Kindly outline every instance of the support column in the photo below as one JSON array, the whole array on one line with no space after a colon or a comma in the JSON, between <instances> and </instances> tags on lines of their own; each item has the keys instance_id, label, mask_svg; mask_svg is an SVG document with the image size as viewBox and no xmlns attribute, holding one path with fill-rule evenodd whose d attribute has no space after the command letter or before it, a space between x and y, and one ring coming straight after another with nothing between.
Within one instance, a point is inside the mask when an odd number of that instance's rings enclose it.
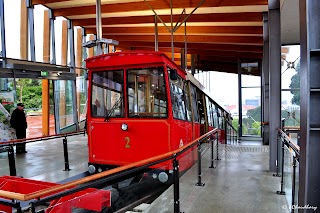
<instances>
[{"instance_id":1,"label":"support column","mask_svg":"<svg viewBox=\"0 0 320 213\"><path fill-rule=\"evenodd\" d=\"M90 47L92 48L88 48L88 58L95 56L94 55L94 47ZM93 35L89 35L89 41L92 40L96 39L95 38L95 36Z\"/></svg>"},{"instance_id":2,"label":"support column","mask_svg":"<svg viewBox=\"0 0 320 213\"><path fill-rule=\"evenodd\" d=\"M185 56L185 49L182 48L180 51L180 55L181 67L183 70L187 70L186 69L185 63L186 65L185 61L186 57Z\"/></svg>"},{"instance_id":3,"label":"support column","mask_svg":"<svg viewBox=\"0 0 320 213\"><path fill-rule=\"evenodd\" d=\"M20 10L21 8L20 17L20 59L25 60L29 59L28 58L28 16L27 9L26 0L21 0L21 5Z\"/></svg>"},{"instance_id":4,"label":"support column","mask_svg":"<svg viewBox=\"0 0 320 213\"><path fill-rule=\"evenodd\" d=\"M31 2L31 0L27 0L27 4L28 22L29 41L30 47L30 53L31 61L36 61L35 52L35 42L34 25L34 8Z\"/></svg>"},{"instance_id":5,"label":"support column","mask_svg":"<svg viewBox=\"0 0 320 213\"><path fill-rule=\"evenodd\" d=\"M97 40L100 40L102 37L102 27L101 10L101 0L96 0L96 28L97 36ZM101 55L102 53L102 45L99 43L97 46L97 55Z\"/></svg>"},{"instance_id":6,"label":"support column","mask_svg":"<svg viewBox=\"0 0 320 213\"><path fill-rule=\"evenodd\" d=\"M49 126L49 80L45 79L43 80L42 81L42 135L45 136L50 135ZM50 23L49 10L45 10L44 13L43 19L44 23L43 28L43 62L48 63L50 62Z\"/></svg>"},{"instance_id":7,"label":"support column","mask_svg":"<svg viewBox=\"0 0 320 213\"><path fill-rule=\"evenodd\" d=\"M280 18L280 0L273 0L269 2L268 6L269 8L269 61L270 59L269 68L269 96L270 98L269 103L269 107L272 111L269 116L269 138L270 156L269 160L270 172L277 172L277 165L278 163L281 169L280 161L277 162L277 153L280 153L281 145L277 143L277 137L278 129L281 125L281 41Z\"/></svg>"},{"instance_id":8,"label":"support column","mask_svg":"<svg viewBox=\"0 0 320 213\"><path fill-rule=\"evenodd\" d=\"M301 99L300 103L301 111L301 116L300 132L301 136L300 145L299 174L299 199L298 197L299 206L310 206L319 208L315 211L307 208L299 210L299 213L312 212L318 212L320 207L320 185L319 181L320 177L319 157L320 149L320 116L319 112L320 96L320 71L320 16L319 12L320 8L320 2L312 0L301 0L299 5L300 11L300 40L301 48L300 73L301 77L300 86L300 95Z\"/></svg>"},{"instance_id":9,"label":"support column","mask_svg":"<svg viewBox=\"0 0 320 213\"><path fill-rule=\"evenodd\" d=\"M241 68L241 61L242 60L238 59L238 90L239 88L238 93L238 108L239 114L238 131L238 136L239 138L242 137L242 82L241 77L242 73Z\"/></svg>"},{"instance_id":10,"label":"support column","mask_svg":"<svg viewBox=\"0 0 320 213\"><path fill-rule=\"evenodd\" d=\"M159 51L158 48L158 27L157 20L157 16L156 15L154 16L155 20L155 51Z\"/></svg>"},{"instance_id":11,"label":"support column","mask_svg":"<svg viewBox=\"0 0 320 213\"><path fill-rule=\"evenodd\" d=\"M196 60L196 55L195 54L191 54L191 72L194 77L195 72Z\"/></svg>"},{"instance_id":12,"label":"support column","mask_svg":"<svg viewBox=\"0 0 320 213\"><path fill-rule=\"evenodd\" d=\"M5 28L4 11L4 1L2 0L0 0L0 28L1 32L0 30L1 36L1 43L2 49L1 48L2 56L2 57L6 58L6 44L5 40L6 42L5 35ZM5 67L5 63L3 63L3 67ZM4 60L3 60L4 62L6 61Z\"/></svg>"},{"instance_id":13,"label":"support column","mask_svg":"<svg viewBox=\"0 0 320 213\"><path fill-rule=\"evenodd\" d=\"M263 139L263 144L268 146L269 142L269 91L269 32L268 13L264 11L263 16L263 39L264 41L263 46L263 50L262 71L262 76L261 74L262 80L262 98L263 96L262 103L262 113L263 133L262 135Z\"/></svg>"},{"instance_id":14,"label":"support column","mask_svg":"<svg viewBox=\"0 0 320 213\"><path fill-rule=\"evenodd\" d=\"M77 28L76 33L76 40L75 57L75 64L76 68L75 70L78 77L82 76L81 75L81 71L80 67L82 66L82 42L83 38L82 37L83 29L81 28ZM80 113L81 115L80 108L80 88L77 87L76 89L77 99L77 109L79 109L78 112L78 118L80 118ZM79 79L81 79L80 77Z\"/></svg>"}]
</instances>

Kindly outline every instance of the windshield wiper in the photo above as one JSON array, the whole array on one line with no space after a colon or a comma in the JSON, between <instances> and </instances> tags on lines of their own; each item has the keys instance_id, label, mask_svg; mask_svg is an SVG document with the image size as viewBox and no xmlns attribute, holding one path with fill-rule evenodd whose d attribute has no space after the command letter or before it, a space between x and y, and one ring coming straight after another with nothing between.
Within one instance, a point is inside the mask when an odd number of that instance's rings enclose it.
<instances>
[{"instance_id":1,"label":"windshield wiper","mask_svg":"<svg viewBox=\"0 0 320 213\"><path fill-rule=\"evenodd\" d=\"M109 121L110 116L114 113L115 109L118 108L121 103L122 99L122 97L120 97L112 107L109 111L108 109L108 113L107 116L106 116L104 121Z\"/></svg>"}]
</instances>

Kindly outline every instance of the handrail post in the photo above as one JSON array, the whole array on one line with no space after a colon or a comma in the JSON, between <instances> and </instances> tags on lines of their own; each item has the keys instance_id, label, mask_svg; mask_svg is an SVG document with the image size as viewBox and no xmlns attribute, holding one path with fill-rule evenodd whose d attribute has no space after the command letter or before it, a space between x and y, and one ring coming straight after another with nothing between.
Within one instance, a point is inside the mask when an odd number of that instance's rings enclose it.
<instances>
[{"instance_id":1,"label":"handrail post","mask_svg":"<svg viewBox=\"0 0 320 213\"><path fill-rule=\"evenodd\" d=\"M67 136L64 136L63 142L64 156L65 167L64 171L70 171L69 164L68 153L67 140Z\"/></svg>"},{"instance_id":2,"label":"handrail post","mask_svg":"<svg viewBox=\"0 0 320 213\"><path fill-rule=\"evenodd\" d=\"M216 141L217 142L216 145L217 143L216 148L217 155L215 160L222 160L220 159L219 158L219 134L217 130L216 137Z\"/></svg>"},{"instance_id":3,"label":"handrail post","mask_svg":"<svg viewBox=\"0 0 320 213\"><path fill-rule=\"evenodd\" d=\"M227 137L227 121L225 120L224 130L225 132L225 144L227 145L228 142Z\"/></svg>"},{"instance_id":4,"label":"handrail post","mask_svg":"<svg viewBox=\"0 0 320 213\"><path fill-rule=\"evenodd\" d=\"M201 180L201 175L202 177L201 170L201 143L199 140L198 145L198 183L195 185L200 186L204 186L205 184L206 183L202 183Z\"/></svg>"},{"instance_id":5,"label":"handrail post","mask_svg":"<svg viewBox=\"0 0 320 213\"><path fill-rule=\"evenodd\" d=\"M282 167L281 171L282 169L281 174L281 187L280 191L275 192L280 195L284 195L287 194L283 191L284 183L284 145L285 141L283 141L282 144L282 165L281 169Z\"/></svg>"},{"instance_id":6,"label":"handrail post","mask_svg":"<svg viewBox=\"0 0 320 213\"><path fill-rule=\"evenodd\" d=\"M295 156L293 156L293 171L292 186L292 207L295 205L295 186L296 182L295 184L296 180L296 162L297 160ZM292 209L292 213L296 212L295 211L295 208L292 208Z\"/></svg>"},{"instance_id":7,"label":"handrail post","mask_svg":"<svg viewBox=\"0 0 320 213\"><path fill-rule=\"evenodd\" d=\"M211 137L211 166L208 168L215 168L214 165L214 138L212 134Z\"/></svg>"},{"instance_id":8,"label":"handrail post","mask_svg":"<svg viewBox=\"0 0 320 213\"><path fill-rule=\"evenodd\" d=\"M273 174L273 176L280 177L281 175L279 173L279 149L277 149L277 166L276 164L277 169L277 173L275 174ZM283 145L284 145L282 141L281 140L281 138L280 133L278 133L277 138L277 143L278 145L280 140L281 142L283 147Z\"/></svg>"},{"instance_id":9,"label":"handrail post","mask_svg":"<svg viewBox=\"0 0 320 213\"><path fill-rule=\"evenodd\" d=\"M9 145L11 146L7 147L8 156L9 166L10 172L10 176L16 176L16 168L15 161L14 150L12 145Z\"/></svg>"},{"instance_id":10,"label":"handrail post","mask_svg":"<svg viewBox=\"0 0 320 213\"><path fill-rule=\"evenodd\" d=\"M180 213L180 209L179 190L179 163L177 159L175 158L174 157L173 164L173 172L174 188L174 213Z\"/></svg>"},{"instance_id":11,"label":"handrail post","mask_svg":"<svg viewBox=\"0 0 320 213\"><path fill-rule=\"evenodd\" d=\"M31 213L35 213L36 212L35 207L35 206L34 202L30 202L32 203L29 203L29 208L31 212Z\"/></svg>"}]
</instances>

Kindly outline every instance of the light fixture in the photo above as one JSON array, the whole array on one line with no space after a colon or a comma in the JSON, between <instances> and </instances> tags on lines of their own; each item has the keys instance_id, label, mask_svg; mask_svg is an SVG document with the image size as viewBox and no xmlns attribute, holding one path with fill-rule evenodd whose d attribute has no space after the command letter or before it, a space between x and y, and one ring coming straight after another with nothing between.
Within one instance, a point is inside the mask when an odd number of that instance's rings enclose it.
<instances>
[{"instance_id":1,"label":"light fixture","mask_svg":"<svg viewBox=\"0 0 320 213\"><path fill-rule=\"evenodd\" d=\"M125 131L128 129L128 125L125 123L124 122L121 126L121 128L124 132Z\"/></svg>"}]
</instances>

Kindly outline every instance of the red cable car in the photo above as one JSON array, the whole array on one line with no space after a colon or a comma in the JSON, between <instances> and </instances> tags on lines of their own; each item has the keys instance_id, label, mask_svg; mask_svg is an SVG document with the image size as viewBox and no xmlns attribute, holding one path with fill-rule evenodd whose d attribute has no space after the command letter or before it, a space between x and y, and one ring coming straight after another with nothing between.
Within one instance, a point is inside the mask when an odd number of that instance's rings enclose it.
<instances>
[{"instance_id":1,"label":"red cable car","mask_svg":"<svg viewBox=\"0 0 320 213\"><path fill-rule=\"evenodd\" d=\"M219 119L225 119L221 116L227 113L203 92L203 86L190 74L184 71L163 53L159 52L135 51L131 52L121 52L102 55L86 59L86 65L89 70L88 75L89 84L88 99L87 124L89 149L89 172L93 173L123 165L172 151L180 147L219 125ZM194 164L197 159L196 151L191 151L185 154L180 164L181 171L185 170ZM159 165L167 171L171 169L171 164L165 163ZM225 132L224 127L220 132Z\"/></svg>"}]
</instances>

